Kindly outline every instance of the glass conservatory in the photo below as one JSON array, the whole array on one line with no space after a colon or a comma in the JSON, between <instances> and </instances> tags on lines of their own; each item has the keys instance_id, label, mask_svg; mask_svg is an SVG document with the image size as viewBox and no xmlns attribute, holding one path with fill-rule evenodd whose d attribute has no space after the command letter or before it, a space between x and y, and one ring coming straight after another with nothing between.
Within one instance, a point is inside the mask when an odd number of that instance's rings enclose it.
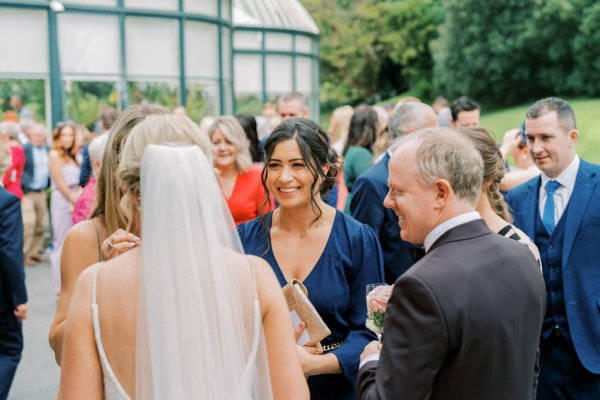
<instances>
[{"instance_id":1,"label":"glass conservatory","mask_svg":"<svg viewBox=\"0 0 600 400\"><path fill-rule=\"evenodd\" d=\"M97 117L98 110L107 105L121 109L130 104L149 101L173 108L179 105L187 106L189 116L197 121L204 115L230 114L236 111L260 111L260 105L282 93L297 90L309 96L313 109L318 110L318 32L312 20L296 0L233 0L189 0L0 0L0 31L7 40L0 42L0 114L7 109L11 94L19 94L37 118L54 124L58 121L68 119L88 124Z\"/></svg>"},{"instance_id":2,"label":"glass conservatory","mask_svg":"<svg viewBox=\"0 0 600 400\"><path fill-rule=\"evenodd\" d=\"M297 91L307 96L312 112L312 117L318 120L319 105L318 30L313 20L297 0L235 0L233 14L234 24L234 38L233 43L234 65L235 109L239 111L258 113L262 104L269 101L274 101L282 94L293 91Z\"/></svg>"}]
</instances>

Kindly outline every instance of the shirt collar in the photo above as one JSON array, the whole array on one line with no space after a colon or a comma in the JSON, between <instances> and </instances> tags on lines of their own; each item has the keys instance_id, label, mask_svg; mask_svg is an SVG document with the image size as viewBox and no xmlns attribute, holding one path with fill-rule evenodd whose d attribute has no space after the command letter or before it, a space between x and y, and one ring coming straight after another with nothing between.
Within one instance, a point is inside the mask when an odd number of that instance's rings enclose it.
<instances>
[{"instance_id":1,"label":"shirt collar","mask_svg":"<svg viewBox=\"0 0 600 400\"><path fill-rule=\"evenodd\" d=\"M481 218L480 214L476 211L471 211L473 212L468 212L449 219L438 225L427 235L424 241L424 248L427 253L432 245L445 233L451 229L458 226Z\"/></svg>"},{"instance_id":2,"label":"shirt collar","mask_svg":"<svg viewBox=\"0 0 600 400\"><path fill-rule=\"evenodd\" d=\"M574 158L567 168L560 173L557 177L553 179L549 177L543 172L541 174L541 187L545 189L547 182L551 180L555 180L563 186L569 188L574 186L580 162L580 158L576 154Z\"/></svg>"}]
</instances>

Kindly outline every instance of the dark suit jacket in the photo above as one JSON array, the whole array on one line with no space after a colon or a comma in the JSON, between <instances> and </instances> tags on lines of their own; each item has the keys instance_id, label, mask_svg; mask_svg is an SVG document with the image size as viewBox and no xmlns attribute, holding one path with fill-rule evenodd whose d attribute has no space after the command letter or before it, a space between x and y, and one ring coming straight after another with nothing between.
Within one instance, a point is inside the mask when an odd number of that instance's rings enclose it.
<instances>
[{"instance_id":1,"label":"dark suit jacket","mask_svg":"<svg viewBox=\"0 0 600 400\"><path fill-rule=\"evenodd\" d=\"M385 281L392 285L398 277L414 264L410 249L416 247L400 238L400 230L397 217L393 211L384 207L383 202L389 190L388 183L388 165L390 157L386 152L383 158L368 169L358 177L353 186L350 208L351 214L357 220L370 226L376 233L380 241L384 258Z\"/></svg>"},{"instance_id":2,"label":"dark suit jacket","mask_svg":"<svg viewBox=\"0 0 600 400\"><path fill-rule=\"evenodd\" d=\"M492 233L481 219L453 228L440 237L425 256L396 281L384 321L383 345L380 360L369 362L359 371L358 388L361 399L429 399L460 400L480 399L493 400L530 400L539 335L544 314L545 294L544 282L537 263L528 248L521 243Z\"/></svg>"},{"instance_id":3,"label":"dark suit jacket","mask_svg":"<svg viewBox=\"0 0 600 400\"><path fill-rule=\"evenodd\" d=\"M24 170L22 175L21 184L23 191L26 193L32 190L31 188L31 184L33 180L35 167L34 160L33 151L33 147L29 142L23 146L25 155L25 163ZM50 184L50 178L48 178L48 182L45 184L47 188ZM48 149L48 146L45 147Z\"/></svg>"},{"instance_id":4,"label":"dark suit jacket","mask_svg":"<svg viewBox=\"0 0 600 400\"><path fill-rule=\"evenodd\" d=\"M589 371L595 374L600 374L600 245L600 183L600 166L581 160L573 192L569 200L562 251L563 286L570 334L580 360ZM514 224L535 241L535 223L536 213L539 213L538 199L541 177L536 177L510 191L507 199L514 216Z\"/></svg>"},{"instance_id":5,"label":"dark suit jacket","mask_svg":"<svg viewBox=\"0 0 600 400\"><path fill-rule=\"evenodd\" d=\"M0 312L12 311L16 306L27 302L27 295L25 285L25 279L23 263L23 229L21 213L20 202L18 198L0 186Z\"/></svg>"}]
</instances>

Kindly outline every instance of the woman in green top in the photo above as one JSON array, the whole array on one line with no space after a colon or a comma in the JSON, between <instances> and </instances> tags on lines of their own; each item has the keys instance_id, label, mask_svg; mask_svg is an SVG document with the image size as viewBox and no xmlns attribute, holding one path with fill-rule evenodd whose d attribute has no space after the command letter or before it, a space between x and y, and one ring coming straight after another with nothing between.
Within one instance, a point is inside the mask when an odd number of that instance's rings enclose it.
<instances>
[{"instance_id":1,"label":"woman in green top","mask_svg":"<svg viewBox=\"0 0 600 400\"><path fill-rule=\"evenodd\" d=\"M347 140L342 154L345 160L344 173L345 182L349 193L345 211L349 213L350 204L352 193L352 187L358 176L371 166L373 156L372 147L376 139L377 125L377 115L371 106L361 105L355 108L354 113L351 119Z\"/></svg>"}]
</instances>

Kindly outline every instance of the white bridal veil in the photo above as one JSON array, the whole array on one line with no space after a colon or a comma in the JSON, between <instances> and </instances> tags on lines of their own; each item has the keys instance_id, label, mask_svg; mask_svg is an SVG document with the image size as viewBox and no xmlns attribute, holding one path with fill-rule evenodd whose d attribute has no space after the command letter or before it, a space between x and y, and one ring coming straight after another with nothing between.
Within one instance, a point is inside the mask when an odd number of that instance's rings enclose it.
<instances>
[{"instance_id":1,"label":"white bridal veil","mask_svg":"<svg viewBox=\"0 0 600 400\"><path fill-rule=\"evenodd\" d=\"M236 229L209 162L197 146L150 145L145 152L141 166L142 245L142 265L139 282L136 367L136 398L142 399L268 399L272 397L261 319L253 273L245 259Z\"/></svg>"}]
</instances>

